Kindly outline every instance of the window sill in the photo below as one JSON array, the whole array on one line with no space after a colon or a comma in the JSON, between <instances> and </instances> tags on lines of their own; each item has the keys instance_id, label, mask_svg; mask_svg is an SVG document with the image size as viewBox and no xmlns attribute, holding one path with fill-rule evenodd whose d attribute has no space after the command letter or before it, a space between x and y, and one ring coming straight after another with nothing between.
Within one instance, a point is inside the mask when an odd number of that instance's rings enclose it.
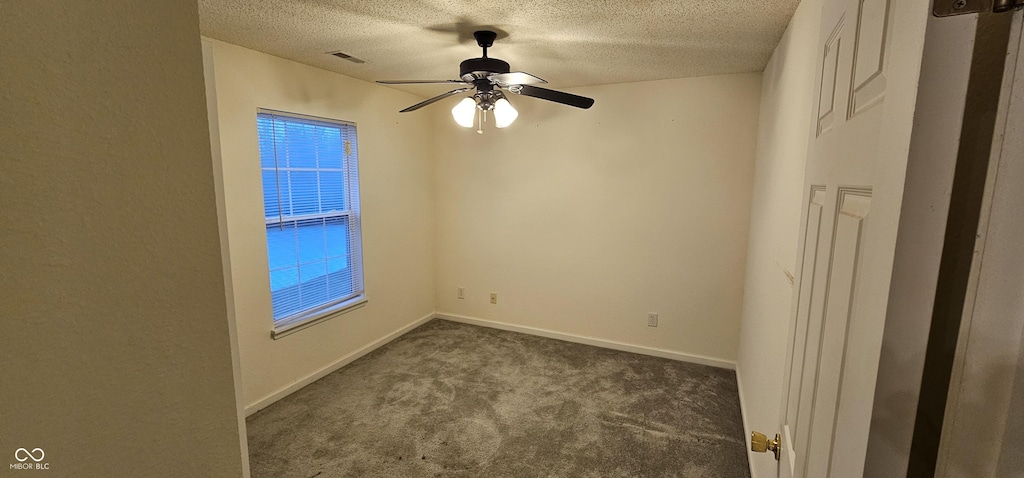
<instances>
[{"instance_id":1,"label":"window sill","mask_svg":"<svg viewBox=\"0 0 1024 478\"><path fill-rule=\"evenodd\" d=\"M316 311L308 315L296 317L289 320L286 324L276 325L270 334L272 339L276 340L304 329L311 326L324 322L330 319L360 308L366 304L368 300L365 295L358 296Z\"/></svg>"}]
</instances>

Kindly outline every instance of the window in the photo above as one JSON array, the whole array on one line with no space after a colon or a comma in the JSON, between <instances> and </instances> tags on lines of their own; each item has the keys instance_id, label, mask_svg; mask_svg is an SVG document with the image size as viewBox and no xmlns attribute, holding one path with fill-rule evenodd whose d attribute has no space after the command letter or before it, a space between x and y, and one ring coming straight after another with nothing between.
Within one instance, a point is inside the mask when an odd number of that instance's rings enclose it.
<instances>
[{"instance_id":1,"label":"window","mask_svg":"<svg viewBox=\"0 0 1024 478\"><path fill-rule=\"evenodd\" d=\"M271 293L275 337L311 324L332 314L364 303L361 250L356 137L356 125L345 122L260 110L257 119Z\"/></svg>"}]
</instances>

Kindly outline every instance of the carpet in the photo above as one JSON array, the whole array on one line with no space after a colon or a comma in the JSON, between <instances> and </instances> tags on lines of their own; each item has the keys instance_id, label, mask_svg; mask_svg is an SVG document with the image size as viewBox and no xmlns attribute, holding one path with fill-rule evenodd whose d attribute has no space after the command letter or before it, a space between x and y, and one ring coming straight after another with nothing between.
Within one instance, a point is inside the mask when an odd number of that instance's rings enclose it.
<instances>
[{"instance_id":1,"label":"carpet","mask_svg":"<svg viewBox=\"0 0 1024 478\"><path fill-rule=\"evenodd\" d=\"M251 470L253 478L410 477L750 477L734 371L435 319L247 418Z\"/></svg>"}]
</instances>

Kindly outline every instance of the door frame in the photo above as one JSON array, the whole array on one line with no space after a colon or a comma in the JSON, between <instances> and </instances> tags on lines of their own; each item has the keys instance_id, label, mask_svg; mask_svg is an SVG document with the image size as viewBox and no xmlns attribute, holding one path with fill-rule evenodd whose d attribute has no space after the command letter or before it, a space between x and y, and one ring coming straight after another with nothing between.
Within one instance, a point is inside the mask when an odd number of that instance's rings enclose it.
<instances>
[{"instance_id":1,"label":"door frame","mask_svg":"<svg viewBox=\"0 0 1024 478\"><path fill-rule=\"evenodd\" d=\"M864 476L933 476L956 342L970 272L999 99L1010 20L1019 14L983 14L929 19L915 123L900 232L878 374ZM955 65L970 64L969 75L949 75ZM937 242L926 237L941 238Z\"/></svg>"},{"instance_id":2,"label":"door frame","mask_svg":"<svg viewBox=\"0 0 1024 478\"><path fill-rule=\"evenodd\" d=\"M1008 412L1024 405L1024 242L1019 241L1024 234L1024 190L1020 186L1024 181L1024 141L1020 134L1024 127L1024 61L1022 57L1024 14L1016 14L1011 25L992 148L991 163L987 171L973 256L951 372L935 472L935 476L1007 476L1024 465L1024 453L1011 438L1024 424L1024 416Z\"/></svg>"}]
</instances>

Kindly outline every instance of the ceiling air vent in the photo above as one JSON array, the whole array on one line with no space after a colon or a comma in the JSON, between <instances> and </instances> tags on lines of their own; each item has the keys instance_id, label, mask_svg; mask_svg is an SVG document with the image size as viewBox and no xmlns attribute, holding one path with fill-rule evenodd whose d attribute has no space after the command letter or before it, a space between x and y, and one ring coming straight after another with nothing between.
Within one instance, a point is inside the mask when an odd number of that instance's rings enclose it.
<instances>
[{"instance_id":1,"label":"ceiling air vent","mask_svg":"<svg viewBox=\"0 0 1024 478\"><path fill-rule=\"evenodd\" d=\"M366 63L366 61L362 59L353 56L340 51L334 52L329 52L330 55L350 61L359 64Z\"/></svg>"}]
</instances>

